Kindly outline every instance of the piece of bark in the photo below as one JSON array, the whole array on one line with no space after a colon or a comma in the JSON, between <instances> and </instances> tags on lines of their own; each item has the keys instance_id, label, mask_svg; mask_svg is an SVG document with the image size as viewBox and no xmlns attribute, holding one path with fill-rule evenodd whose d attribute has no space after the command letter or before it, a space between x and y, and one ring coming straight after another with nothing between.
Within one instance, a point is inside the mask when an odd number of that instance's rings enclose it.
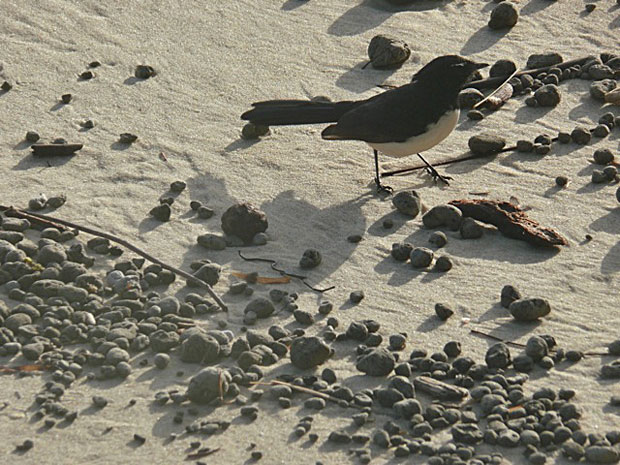
<instances>
[{"instance_id":1,"label":"piece of bark","mask_svg":"<svg viewBox=\"0 0 620 465\"><path fill-rule=\"evenodd\" d=\"M568 245L568 241L553 229L544 227L535 221L528 218L525 212L517 206L509 202L484 199L477 199L471 200L463 199L461 200L454 200L448 203L460 209L464 216L473 218L479 221L496 226L501 233L514 239L523 240L536 246L551 247Z\"/></svg>"},{"instance_id":2,"label":"piece of bark","mask_svg":"<svg viewBox=\"0 0 620 465\"><path fill-rule=\"evenodd\" d=\"M73 155L77 151L83 148L83 144L33 144L31 147L33 156L62 156Z\"/></svg>"},{"instance_id":3,"label":"piece of bark","mask_svg":"<svg viewBox=\"0 0 620 465\"><path fill-rule=\"evenodd\" d=\"M466 397L469 392L467 389L449 384L439 380L425 376L419 376L413 379L414 385L417 390L424 392L437 399L449 401L459 401Z\"/></svg>"}]
</instances>

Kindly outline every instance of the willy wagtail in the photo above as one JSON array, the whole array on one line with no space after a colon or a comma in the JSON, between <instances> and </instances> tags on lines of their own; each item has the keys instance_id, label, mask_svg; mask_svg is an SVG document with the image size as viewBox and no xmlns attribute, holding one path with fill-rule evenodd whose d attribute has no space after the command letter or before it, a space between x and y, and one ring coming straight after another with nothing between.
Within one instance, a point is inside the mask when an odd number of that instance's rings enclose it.
<instances>
[{"instance_id":1,"label":"willy wagtail","mask_svg":"<svg viewBox=\"0 0 620 465\"><path fill-rule=\"evenodd\" d=\"M379 190L392 190L381 184L378 160L378 151L393 158L417 154L427 166L429 172L433 177L447 183L448 177L442 176L419 154L443 141L456 126L459 116L457 101L459 92L475 70L488 66L456 55L449 55L435 58L414 75L410 83L360 101L325 102L301 100L270 100L251 104L254 108L242 114L241 118L255 124L268 126L322 123L335 123L322 130L322 138L326 140L357 140L366 142L374 150L375 182Z\"/></svg>"}]
</instances>

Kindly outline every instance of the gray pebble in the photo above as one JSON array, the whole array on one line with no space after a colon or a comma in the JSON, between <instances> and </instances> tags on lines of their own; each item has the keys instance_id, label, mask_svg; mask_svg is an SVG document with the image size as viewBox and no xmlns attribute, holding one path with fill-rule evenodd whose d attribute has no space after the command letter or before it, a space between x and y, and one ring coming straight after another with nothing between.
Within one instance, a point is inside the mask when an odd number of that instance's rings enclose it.
<instances>
[{"instance_id":1,"label":"gray pebble","mask_svg":"<svg viewBox=\"0 0 620 465\"><path fill-rule=\"evenodd\" d=\"M226 247L226 239L222 235L211 233L206 233L197 237L197 243L203 247L209 250L224 250Z\"/></svg>"},{"instance_id":2,"label":"gray pebble","mask_svg":"<svg viewBox=\"0 0 620 465\"><path fill-rule=\"evenodd\" d=\"M297 368L304 369L312 368L323 363L331 356L333 351L327 344L317 337L311 336L313 337L299 337L294 339L290 349L290 353L291 363L297 367Z\"/></svg>"},{"instance_id":3,"label":"gray pebble","mask_svg":"<svg viewBox=\"0 0 620 465\"><path fill-rule=\"evenodd\" d=\"M137 140L139 136L129 133L121 133L119 137L119 141L121 144L125 144L127 145L131 144Z\"/></svg>"},{"instance_id":4,"label":"gray pebble","mask_svg":"<svg viewBox=\"0 0 620 465\"><path fill-rule=\"evenodd\" d=\"M167 203L163 203L153 208L149 212L149 214L159 221L166 222L170 220L171 212L171 207Z\"/></svg>"},{"instance_id":5,"label":"gray pebble","mask_svg":"<svg viewBox=\"0 0 620 465\"><path fill-rule=\"evenodd\" d=\"M489 71L489 77L507 77L511 75L517 69L516 65L512 60L500 59L492 65Z\"/></svg>"},{"instance_id":6,"label":"gray pebble","mask_svg":"<svg viewBox=\"0 0 620 465\"><path fill-rule=\"evenodd\" d=\"M560 91L557 85L553 84L546 84L541 87L534 92L534 97L539 105L545 107L553 107L558 105L561 100L561 96Z\"/></svg>"},{"instance_id":7,"label":"gray pebble","mask_svg":"<svg viewBox=\"0 0 620 465\"><path fill-rule=\"evenodd\" d=\"M502 137L490 134L478 134L471 137L468 142L468 146L472 153L480 155L489 155L498 153L506 146L506 140Z\"/></svg>"},{"instance_id":8,"label":"gray pebble","mask_svg":"<svg viewBox=\"0 0 620 465\"><path fill-rule=\"evenodd\" d=\"M258 318L265 318L271 315L275 310L273 303L269 300L265 298L260 297L251 301L245 308L244 313L252 312L255 313Z\"/></svg>"},{"instance_id":9,"label":"gray pebble","mask_svg":"<svg viewBox=\"0 0 620 465\"><path fill-rule=\"evenodd\" d=\"M375 348L359 358L356 364L358 370L371 376L387 376L393 369L395 365L395 359L393 354L384 348Z\"/></svg>"},{"instance_id":10,"label":"gray pebble","mask_svg":"<svg viewBox=\"0 0 620 465\"><path fill-rule=\"evenodd\" d=\"M409 46L404 42L400 40L383 35L377 35L372 38L368 47L368 56L373 67L379 69L399 67L410 57L411 53Z\"/></svg>"},{"instance_id":11,"label":"gray pebble","mask_svg":"<svg viewBox=\"0 0 620 465\"><path fill-rule=\"evenodd\" d=\"M441 231L434 231L429 237L429 242L435 246L439 248L444 247L447 243L447 237L445 233Z\"/></svg>"},{"instance_id":12,"label":"gray pebble","mask_svg":"<svg viewBox=\"0 0 620 465\"><path fill-rule=\"evenodd\" d=\"M610 166L606 166L603 170L603 174L607 179L609 181L614 181L618 175L618 171L616 167L612 165Z\"/></svg>"},{"instance_id":13,"label":"gray pebble","mask_svg":"<svg viewBox=\"0 0 620 465\"><path fill-rule=\"evenodd\" d=\"M563 175L560 175L555 178L555 182L558 187L564 187L568 184L569 178Z\"/></svg>"},{"instance_id":14,"label":"gray pebble","mask_svg":"<svg viewBox=\"0 0 620 465\"><path fill-rule=\"evenodd\" d=\"M471 108L479 102L484 98L484 94L477 89L473 88L465 88L459 93L458 100L459 104L459 108L464 109Z\"/></svg>"},{"instance_id":15,"label":"gray pebble","mask_svg":"<svg viewBox=\"0 0 620 465\"><path fill-rule=\"evenodd\" d=\"M148 65L137 65L134 71L134 76L139 79L147 79L149 78L157 75L157 73L153 67Z\"/></svg>"},{"instance_id":16,"label":"gray pebble","mask_svg":"<svg viewBox=\"0 0 620 465\"><path fill-rule=\"evenodd\" d=\"M392 203L399 212L412 218L414 218L420 213L421 209L421 200L419 194L413 190L407 191L402 191L393 196Z\"/></svg>"},{"instance_id":17,"label":"gray pebble","mask_svg":"<svg viewBox=\"0 0 620 465\"><path fill-rule=\"evenodd\" d=\"M472 218L467 217L462 220L460 227L460 234L463 239L477 239L483 236L484 229L481 225Z\"/></svg>"},{"instance_id":18,"label":"gray pebble","mask_svg":"<svg viewBox=\"0 0 620 465\"><path fill-rule=\"evenodd\" d=\"M603 171L599 170L593 170L591 176L591 182L597 184L605 183L609 181L609 179L605 173Z\"/></svg>"},{"instance_id":19,"label":"gray pebble","mask_svg":"<svg viewBox=\"0 0 620 465\"><path fill-rule=\"evenodd\" d=\"M245 244L250 244L254 236L260 232L265 232L268 227L268 221L265 213L258 208L249 203L245 202L236 204L227 209L222 216L221 221L222 230L228 235L236 236L243 240Z\"/></svg>"},{"instance_id":20,"label":"gray pebble","mask_svg":"<svg viewBox=\"0 0 620 465\"><path fill-rule=\"evenodd\" d=\"M597 80L591 83L589 91L592 98L600 102L605 102L605 98L606 94L615 89L617 85L616 81L613 79L604 79L602 80Z\"/></svg>"},{"instance_id":21,"label":"gray pebble","mask_svg":"<svg viewBox=\"0 0 620 465\"><path fill-rule=\"evenodd\" d=\"M509 310L511 314L516 320L523 321L533 321L549 314L551 310L550 304L547 300L538 298L530 298L526 299L522 299L515 301L509 305Z\"/></svg>"},{"instance_id":22,"label":"gray pebble","mask_svg":"<svg viewBox=\"0 0 620 465\"><path fill-rule=\"evenodd\" d=\"M360 303L363 300L365 296L364 292L360 290L361 291L354 291L350 293L349 299L352 303L356 304Z\"/></svg>"},{"instance_id":23,"label":"gray pebble","mask_svg":"<svg viewBox=\"0 0 620 465\"><path fill-rule=\"evenodd\" d=\"M301 268L307 269L311 269L317 267L321 263L322 259L322 255L318 250L314 249L308 249L304 251L304 252L300 260L299 264Z\"/></svg>"},{"instance_id":24,"label":"gray pebble","mask_svg":"<svg viewBox=\"0 0 620 465\"><path fill-rule=\"evenodd\" d=\"M474 109L471 110L467 112L467 117L472 120L475 121L479 121L483 119L484 119L484 115L481 111Z\"/></svg>"},{"instance_id":25,"label":"gray pebble","mask_svg":"<svg viewBox=\"0 0 620 465\"><path fill-rule=\"evenodd\" d=\"M610 133L611 132L608 126L607 125L599 124L592 131L592 135L598 138L603 138L607 137Z\"/></svg>"},{"instance_id":26,"label":"gray pebble","mask_svg":"<svg viewBox=\"0 0 620 465\"><path fill-rule=\"evenodd\" d=\"M501 342L492 345L487 351L485 358L486 365L490 368L504 368L508 366L511 362L511 356L510 351L507 345Z\"/></svg>"},{"instance_id":27,"label":"gray pebble","mask_svg":"<svg viewBox=\"0 0 620 465\"><path fill-rule=\"evenodd\" d=\"M529 69L535 69L545 67L549 67L560 63L564 61L563 56L556 52L551 52L549 53L537 54L533 54L528 57L526 67Z\"/></svg>"},{"instance_id":28,"label":"gray pebble","mask_svg":"<svg viewBox=\"0 0 620 465\"><path fill-rule=\"evenodd\" d=\"M268 134L269 132L269 126L255 124L250 122L250 123L245 124L243 128L242 127L241 137L246 140L255 140L259 138Z\"/></svg>"},{"instance_id":29,"label":"gray pebble","mask_svg":"<svg viewBox=\"0 0 620 465\"><path fill-rule=\"evenodd\" d=\"M439 205L430 209L423 217L423 223L425 227L432 229L436 228L440 226L445 226L449 229L455 231L459 229L463 216L461 210L460 210L452 205Z\"/></svg>"},{"instance_id":30,"label":"gray pebble","mask_svg":"<svg viewBox=\"0 0 620 465\"><path fill-rule=\"evenodd\" d=\"M505 285L502 289L501 293L500 302L504 308L508 308L511 303L522 298L521 294L517 288L511 285Z\"/></svg>"},{"instance_id":31,"label":"gray pebble","mask_svg":"<svg viewBox=\"0 0 620 465\"><path fill-rule=\"evenodd\" d=\"M435 263L434 270L438 272L445 272L449 271L453 268L454 264L451 258L447 256L441 256L437 258Z\"/></svg>"},{"instance_id":32,"label":"gray pebble","mask_svg":"<svg viewBox=\"0 0 620 465\"><path fill-rule=\"evenodd\" d=\"M518 140L516 144L516 148L518 152L525 153L531 153L534 149L534 143L528 140Z\"/></svg>"},{"instance_id":33,"label":"gray pebble","mask_svg":"<svg viewBox=\"0 0 620 465\"><path fill-rule=\"evenodd\" d=\"M587 462L592 463L616 463L620 458L620 454L615 448L610 446L593 445L585 448L585 458Z\"/></svg>"},{"instance_id":34,"label":"gray pebble","mask_svg":"<svg viewBox=\"0 0 620 465\"><path fill-rule=\"evenodd\" d=\"M99 408L103 408L108 405L108 401L105 397L96 395L92 397L92 402L95 407Z\"/></svg>"},{"instance_id":35,"label":"gray pebble","mask_svg":"<svg viewBox=\"0 0 620 465\"><path fill-rule=\"evenodd\" d=\"M603 165L607 165L613 162L615 157L611 150L606 148L598 149L594 152L593 156L595 164Z\"/></svg>"},{"instance_id":36,"label":"gray pebble","mask_svg":"<svg viewBox=\"0 0 620 465\"><path fill-rule=\"evenodd\" d=\"M438 317L442 320L446 320L451 317L454 313L454 312L451 308L446 305L441 303L436 303L434 309L435 307L435 312Z\"/></svg>"},{"instance_id":37,"label":"gray pebble","mask_svg":"<svg viewBox=\"0 0 620 465\"><path fill-rule=\"evenodd\" d=\"M32 143L36 143L40 138L39 134L37 132L33 131L29 131L26 133L25 140Z\"/></svg>"},{"instance_id":38,"label":"gray pebble","mask_svg":"<svg viewBox=\"0 0 620 465\"><path fill-rule=\"evenodd\" d=\"M417 247L412 250L410 254L410 258L411 264L414 268L425 268L429 266L433 261L434 255L433 251L427 248L421 247Z\"/></svg>"},{"instance_id":39,"label":"gray pebble","mask_svg":"<svg viewBox=\"0 0 620 465\"><path fill-rule=\"evenodd\" d=\"M519 14L516 5L508 1L504 1L496 6L492 11L490 17L488 24L489 28L496 30L502 29L511 28L518 22Z\"/></svg>"},{"instance_id":40,"label":"gray pebble","mask_svg":"<svg viewBox=\"0 0 620 465\"><path fill-rule=\"evenodd\" d=\"M157 368L162 370L166 368L169 365L170 361L170 357L168 354L164 353L157 353L154 358L153 360L154 364Z\"/></svg>"},{"instance_id":41,"label":"gray pebble","mask_svg":"<svg viewBox=\"0 0 620 465\"><path fill-rule=\"evenodd\" d=\"M190 379L187 391L188 398L193 402L206 404L222 395L227 393L232 378L229 372L215 367L208 367L203 369Z\"/></svg>"}]
</instances>

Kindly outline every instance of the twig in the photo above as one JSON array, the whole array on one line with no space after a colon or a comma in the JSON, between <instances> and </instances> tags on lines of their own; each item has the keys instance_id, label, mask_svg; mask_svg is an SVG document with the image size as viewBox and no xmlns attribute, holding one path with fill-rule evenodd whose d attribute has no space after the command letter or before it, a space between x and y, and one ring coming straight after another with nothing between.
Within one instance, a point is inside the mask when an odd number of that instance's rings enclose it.
<instances>
[{"instance_id":1,"label":"twig","mask_svg":"<svg viewBox=\"0 0 620 465\"><path fill-rule=\"evenodd\" d=\"M504 82L488 95L479 102L474 105L473 108L475 109L481 106L496 94L501 89L516 75L518 71L516 69L511 75L506 78Z\"/></svg>"},{"instance_id":2,"label":"twig","mask_svg":"<svg viewBox=\"0 0 620 465\"><path fill-rule=\"evenodd\" d=\"M482 155L478 154L473 154L462 157L457 158L433 163L434 167L442 166L464 161L480 158L487 156L495 155L496 153ZM390 171L384 172L380 174L380 177L388 177L411 172L427 168L426 164L421 164L417 165ZM511 148L501 150L497 153L516 149L516 147L509 147Z\"/></svg>"},{"instance_id":3,"label":"twig","mask_svg":"<svg viewBox=\"0 0 620 465\"><path fill-rule=\"evenodd\" d=\"M326 292L335 288L335 286L331 286L323 289L316 288L312 286L306 282L307 277L306 276L290 273L276 266L277 262L276 260L263 258L251 258L243 256L243 255L239 249L238 253L241 258L246 261L252 261L270 263L272 269L277 272L283 275L299 279L305 285L312 290L316 292L322 293Z\"/></svg>"},{"instance_id":4,"label":"twig","mask_svg":"<svg viewBox=\"0 0 620 465\"><path fill-rule=\"evenodd\" d=\"M228 307L214 291L209 284L182 270L167 264L128 242L109 233L100 231L64 220L31 212L25 212L12 206L8 207L0 205L0 211L4 211L8 215L16 213L25 218L35 217L34 218L60 224L92 235L102 237L119 244L152 262L155 263L172 272L203 287L222 309L224 311L228 311Z\"/></svg>"}]
</instances>

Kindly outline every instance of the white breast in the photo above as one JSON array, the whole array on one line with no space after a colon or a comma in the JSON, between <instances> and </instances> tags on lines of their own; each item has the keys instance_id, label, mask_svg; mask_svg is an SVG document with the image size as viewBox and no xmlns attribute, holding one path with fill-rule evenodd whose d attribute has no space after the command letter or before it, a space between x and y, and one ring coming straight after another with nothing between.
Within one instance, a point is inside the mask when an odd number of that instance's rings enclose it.
<instances>
[{"instance_id":1,"label":"white breast","mask_svg":"<svg viewBox=\"0 0 620 465\"><path fill-rule=\"evenodd\" d=\"M423 152L435 146L447 137L453 130L458 122L459 114L459 110L457 109L442 116L436 123L429 125L424 133L410 138L403 142L377 143L367 143L374 149L388 156L398 158Z\"/></svg>"}]
</instances>

